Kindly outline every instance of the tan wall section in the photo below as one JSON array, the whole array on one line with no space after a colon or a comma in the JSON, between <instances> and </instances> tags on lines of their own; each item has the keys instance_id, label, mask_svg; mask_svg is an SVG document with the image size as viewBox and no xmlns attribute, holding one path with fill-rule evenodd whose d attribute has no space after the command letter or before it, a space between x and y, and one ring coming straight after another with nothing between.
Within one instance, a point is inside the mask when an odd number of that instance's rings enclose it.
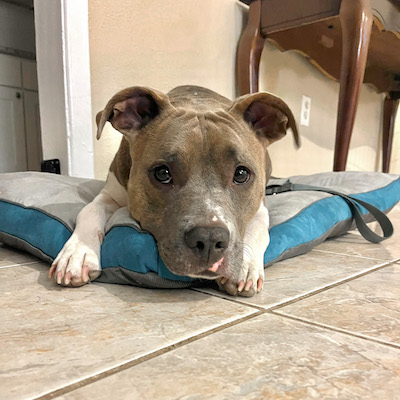
<instances>
[{"instance_id":1,"label":"tan wall section","mask_svg":"<svg viewBox=\"0 0 400 400\"><path fill-rule=\"evenodd\" d=\"M388 172L393 173L400 174L400 110L398 110L395 126L394 140L390 167L390 171Z\"/></svg>"},{"instance_id":2,"label":"tan wall section","mask_svg":"<svg viewBox=\"0 0 400 400\"><path fill-rule=\"evenodd\" d=\"M110 97L118 90L133 85L144 85L165 91L182 84L196 84L210 88L230 98L235 98L235 65L236 47L247 11L234 0L119 0L89 0L90 51L93 116L102 109ZM274 176L284 176L328 171L332 168L339 84L320 73L306 58L294 52L283 53L267 42L264 49L260 69L260 89L269 91L280 96L290 105L297 120L300 119L301 98L303 94L312 98L310 127L300 127L303 145L299 151L295 150L291 135L270 147ZM348 163L348 170L380 170L380 139L383 96L375 93L373 89L363 84ZM108 127L100 141L95 143L95 177L105 179L111 161L120 141L120 134ZM398 119L391 172L400 173L400 119Z\"/></svg>"},{"instance_id":3,"label":"tan wall section","mask_svg":"<svg viewBox=\"0 0 400 400\"><path fill-rule=\"evenodd\" d=\"M167 91L178 85L191 84L205 86L230 98L235 96L234 71L236 47L242 28L242 7L233 0L128 0L89 0L89 25L93 119L97 111L101 110L112 95L122 88L137 85L146 85L162 91ZM100 141L95 143L95 177L104 179L110 163L120 141L120 135L107 127Z\"/></svg>"},{"instance_id":4,"label":"tan wall section","mask_svg":"<svg viewBox=\"0 0 400 400\"><path fill-rule=\"evenodd\" d=\"M267 42L263 51L260 68L260 89L272 92L285 99L291 108L297 121L300 121L302 94L311 98L311 106L310 123L308 127L299 125L299 129L302 140L302 147L297 152L293 147L291 137L287 137L271 146L270 151L273 168L273 174L277 176L285 176L297 174L308 174L331 170L333 165L333 152L335 140L337 107L339 92L339 84L322 73L303 56L293 51L281 53L273 44ZM358 110L356 118L347 166L347 170L357 170L372 171L381 169L380 148L383 101L384 97L369 86L363 85L361 90Z\"/></svg>"}]
</instances>

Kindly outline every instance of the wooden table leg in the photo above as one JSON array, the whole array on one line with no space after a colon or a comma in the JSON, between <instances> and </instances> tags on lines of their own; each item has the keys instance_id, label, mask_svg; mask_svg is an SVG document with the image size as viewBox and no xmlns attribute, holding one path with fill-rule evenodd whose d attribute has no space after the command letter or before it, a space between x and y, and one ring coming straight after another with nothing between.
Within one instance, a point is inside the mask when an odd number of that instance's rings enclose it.
<instances>
[{"instance_id":1,"label":"wooden table leg","mask_svg":"<svg viewBox=\"0 0 400 400\"><path fill-rule=\"evenodd\" d=\"M238 47L237 60L237 80L240 94L254 93L258 91L259 65L262 51L264 44L264 39L261 35L261 29L260 25L261 19L261 0L254 0L249 7L249 14L248 23L241 36Z\"/></svg>"},{"instance_id":2,"label":"wooden table leg","mask_svg":"<svg viewBox=\"0 0 400 400\"><path fill-rule=\"evenodd\" d=\"M400 94L396 94L394 95L388 94L385 99L384 103L383 126L382 149L382 172L389 172L394 130L395 121L399 103Z\"/></svg>"},{"instance_id":3,"label":"wooden table leg","mask_svg":"<svg viewBox=\"0 0 400 400\"><path fill-rule=\"evenodd\" d=\"M363 80L372 26L373 17L369 0L342 0L339 17L341 22L343 47L341 70L340 85L335 148L333 171L341 171L345 170L351 136L354 124L358 101L359 93Z\"/></svg>"}]
</instances>

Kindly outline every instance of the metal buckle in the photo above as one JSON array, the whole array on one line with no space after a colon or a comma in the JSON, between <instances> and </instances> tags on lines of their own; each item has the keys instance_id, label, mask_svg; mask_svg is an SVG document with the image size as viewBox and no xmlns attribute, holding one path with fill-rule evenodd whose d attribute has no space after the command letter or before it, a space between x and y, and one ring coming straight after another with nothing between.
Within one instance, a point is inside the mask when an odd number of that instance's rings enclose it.
<instances>
[{"instance_id":1,"label":"metal buckle","mask_svg":"<svg viewBox=\"0 0 400 400\"><path fill-rule=\"evenodd\" d=\"M291 191L293 188L293 183L288 180L283 184L281 185L270 185L266 187L265 195L277 195L275 194Z\"/></svg>"}]
</instances>

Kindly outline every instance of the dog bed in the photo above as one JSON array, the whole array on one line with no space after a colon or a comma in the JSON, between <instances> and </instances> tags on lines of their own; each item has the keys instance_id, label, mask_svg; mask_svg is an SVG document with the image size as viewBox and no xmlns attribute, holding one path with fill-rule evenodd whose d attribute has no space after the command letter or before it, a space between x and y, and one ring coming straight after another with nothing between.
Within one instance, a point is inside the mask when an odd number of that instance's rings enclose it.
<instances>
[{"instance_id":1,"label":"dog bed","mask_svg":"<svg viewBox=\"0 0 400 400\"><path fill-rule=\"evenodd\" d=\"M103 181L91 180L37 172L0 173L0 241L8 245L28 252L50 263L56 256L70 236L74 228L76 217L80 210L98 194L104 185ZM327 238L342 234L355 227L351 211L346 201L338 196L316 191L296 191L267 196L267 203L270 214L270 244L264 256L265 266L307 252ZM106 232L101 251L101 263L103 270L97 281L160 288L178 288L189 287L199 282L191 278L175 275L168 270L159 256L155 240L151 235L140 230L139 226L130 216L127 208L120 208L107 223ZM400 199L400 179L398 175L369 172L330 172L305 176L291 176L290 181L296 184L310 185L329 188L353 196L371 204L386 214ZM371 215L363 208L361 217L367 222L372 220ZM279 184L283 181L271 179L269 184Z\"/></svg>"}]
</instances>

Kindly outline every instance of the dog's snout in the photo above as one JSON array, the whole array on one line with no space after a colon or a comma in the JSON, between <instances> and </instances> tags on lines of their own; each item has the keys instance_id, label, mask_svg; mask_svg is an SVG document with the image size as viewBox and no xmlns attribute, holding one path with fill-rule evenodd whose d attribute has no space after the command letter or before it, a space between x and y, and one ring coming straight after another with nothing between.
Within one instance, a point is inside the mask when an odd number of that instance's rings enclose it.
<instances>
[{"instance_id":1,"label":"dog's snout","mask_svg":"<svg viewBox=\"0 0 400 400\"><path fill-rule=\"evenodd\" d=\"M220 226L216 227L200 227L202 226L193 228L185 233L184 239L186 244L194 253L198 257L203 261L209 263L213 263L220 259L227 248L229 244L230 235L228 229Z\"/></svg>"}]
</instances>

